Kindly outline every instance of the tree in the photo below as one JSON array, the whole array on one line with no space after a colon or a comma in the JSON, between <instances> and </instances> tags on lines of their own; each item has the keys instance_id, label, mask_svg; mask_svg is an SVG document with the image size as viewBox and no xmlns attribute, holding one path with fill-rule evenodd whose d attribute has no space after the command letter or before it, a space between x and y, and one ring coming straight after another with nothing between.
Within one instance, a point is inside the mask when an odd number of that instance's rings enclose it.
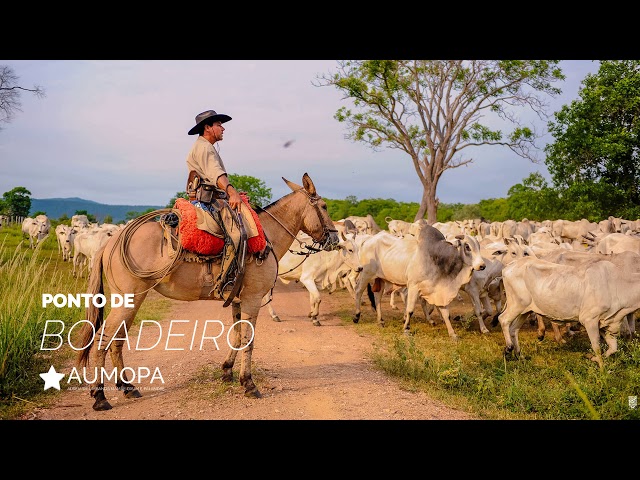
<instances>
[{"instance_id":1,"label":"tree","mask_svg":"<svg viewBox=\"0 0 640 480\"><path fill-rule=\"evenodd\" d=\"M166 208L173 208L178 198L182 198L186 200L188 200L188 195L185 191L181 191L179 192L178 192L171 198L169 202L166 206Z\"/></svg>"},{"instance_id":2,"label":"tree","mask_svg":"<svg viewBox=\"0 0 640 480\"><path fill-rule=\"evenodd\" d=\"M2 208L5 214L9 216L16 216L27 217L31 208L31 197L30 199L31 192L24 187L19 186L3 194L2 204Z\"/></svg>"},{"instance_id":3,"label":"tree","mask_svg":"<svg viewBox=\"0 0 640 480\"><path fill-rule=\"evenodd\" d=\"M567 190L563 193L563 200L579 199L582 206L575 206L575 215L596 211L605 218L610 215L636 219L640 205L640 60L623 60L619 61L601 61L597 74L588 74L582 82L578 98L554 114L555 121L549 121L549 129L555 140L544 148L547 156L545 161L556 187Z\"/></svg>"},{"instance_id":4,"label":"tree","mask_svg":"<svg viewBox=\"0 0 640 480\"><path fill-rule=\"evenodd\" d=\"M30 89L18 85L19 77L16 75L11 67L4 65L0 65L0 123L9 123L14 119L15 112L22 111L20 97L23 91L30 92L40 98L45 97L46 93L42 87L36 85Z\"/></svg>"},{"instance_id":5,"label":"tree","mask_svg":"<svg viewBox=\"0 0 640 480\"><path fill-rule=\"evenodd\" d=\"M462 152L470 148L485 145L505 146L521 157L537 162L535 141L541 136L530 128L520 125L511 107L529 107L541 118L547 118L547 106L541 93L556 96L562 92L551 84L565 78L556 60L474 60L470 61L438 60L416 60L408 61L386 60L338 61L338 73L318 75L314 86L334 86L353 101L354 110L342 106L333 117L347 124L348 133L346 138L367 144L375 151L384 146L402 151L410 157L423 188L420 204L415 220L426 217L429 223L435 223L437 216L437 185L442 175L448 170L472 163L474 158ZM508 134L491 127L492 123L480 121L490 112L496 118L514 126Z\"/></svg>"},{"instance_id":6,"label":"tree","mask_svg":"<svg viewBox=\"0 0 640 480\"><path fill-rule=\"evenodd\" d=\"M539 172L536 172L531 174L520 183L512 186L508 191L507 206L508 218L519 221L525 218L530 220L541 221L549 219L568 218L563 216L559 207L562 203L559 198L556 190L548 186L547 182Z\"/></svg>"},{"instance_id":7,"label":"tree","mask_svg":"<svg viewBox=\"0 0 640 480\"><path fill-rule=\"evenodd\" d=\"M247 175L229 174L228 176L229 182L233 184L236 189L240 192L246 192L248 195L250 204L254 206L261 207L265 206L271 202L272 196L271 188L270 190L263 181L255 177Z\"/></svg>"},{"instance_id":8,"label":"tree","mask_svg":"<svg viewBox=\"0 0 640 480\"><path fill-rule=\"evenodd\" d=\"M104 217L103 223L107 223L109 224L113 223L113 219L112 215L108 214Z\"/></svg>"}]
</instances>

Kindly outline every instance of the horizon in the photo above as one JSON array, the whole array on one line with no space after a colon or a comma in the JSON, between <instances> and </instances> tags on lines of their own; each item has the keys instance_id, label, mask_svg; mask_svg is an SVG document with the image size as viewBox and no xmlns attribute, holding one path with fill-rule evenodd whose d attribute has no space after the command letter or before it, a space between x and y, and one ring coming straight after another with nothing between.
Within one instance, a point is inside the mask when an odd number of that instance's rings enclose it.
<instances>
[{"instance_id":1,"label":"horizon","mask_svg":"<svg viewBox=\"0 0 640 480\"><path fill-rule=\"evenodd\" d=\"M252 176L263 181L277 200L289 191L281 176L300 185L303 173L309 173L322 197L339 200L354 195L358 200L380 198L406 203L421 203L422 187L409 156L388 148L379 151L345 138L346 130L333 116L337 110L346 105L336 88L312 86L315 76L336 70L336 60L121 60L0 60L14 70L22 86L42 85L47 97L39 99L25 91L21 96L21 110L0 132L0 158L11 165L0 179L0 193L22 185L37 199L62 198L63 191L79 198L93 197L98 204L117 205L137 203L151 205L161 204L185 188L187 173L185 159L195 137L187 135L198 113L209 108L231 116L223 141L216 144L229 173ZM438 184L437 195L443 203L477 204L481 199L506 197L508 189L535 171L550 179L546 166L522 159L505 147L482 147L473 149L473 164L445 171ZM586 74L598 72L599 62L588 60L564 60L559 63L567 79L557 85L563 92L556 98L547 97L549 115L578 98L579 87ZM517 109L521 121L542 133L539 150L550 140L545 121L529 110Z\"/></svg>"}]
</instances>

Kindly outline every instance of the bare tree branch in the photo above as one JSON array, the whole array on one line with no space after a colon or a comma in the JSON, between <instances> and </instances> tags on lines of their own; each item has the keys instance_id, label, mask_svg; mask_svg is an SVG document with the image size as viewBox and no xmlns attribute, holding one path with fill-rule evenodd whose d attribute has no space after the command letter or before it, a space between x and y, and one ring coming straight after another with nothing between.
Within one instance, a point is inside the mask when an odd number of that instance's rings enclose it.
<instances>
[{"instance_id":1,"label":"bare tree branch","mask_svg":"<svg viewBox=\"0 0 640 480\"><path fill-rule=\"evenodd\" d=\"M16 111L22 112L20 98L22 91L32 93L40 99L46 96L44 89L40 86L34 84L33 88L28 88L18 85L19 77L16 75L11 67L4 65L0 65L0 123L9 123L14 119Z\"/></svg>"}]
</instances>

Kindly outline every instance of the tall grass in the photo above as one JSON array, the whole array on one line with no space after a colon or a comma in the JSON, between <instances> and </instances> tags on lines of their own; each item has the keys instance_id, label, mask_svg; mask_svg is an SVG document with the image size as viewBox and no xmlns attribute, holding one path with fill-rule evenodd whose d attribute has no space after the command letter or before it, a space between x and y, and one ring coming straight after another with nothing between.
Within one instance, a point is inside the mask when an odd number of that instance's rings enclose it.
<instances>
[{"instance_id":1,"label":"tall grass","mask_svg":"<svg viewBox=\"0 0 640 480\"><path fill-rule=\"evenodd\" d=\"M42 293L50 293L63 292L69 288L69 281L61 271L49 272L51 260L43 250L43 242L33 250L26 248L21 243L12 249L7 245L7 236L0 245L0 401L6 401L18 397L30 396L42 389L41 380L38 374L51 359L50 351L41 348L52 348L50 341L41 346L45 323L48 319L48 312L42 306ZM66 323L82 314L79 308L56 310L56 318Z\"/></svg>"},{"instance_id":2,"label":"tall grass","mask_svg":"<svg viewBox=\"0 0 640 480\"><path fill-rule=\"evenodd\" d=\"M548 420L640 420L640 409L630 406L630 397L640 397L640 339L618 338L618 352L604 360L605 367L602 372L596 363L587 358L593 352L585 330L576 333L566 344L558 344L550 335L542 341L537 340L536 326L524 326L519 333L522 354L518 360L505 358L503 354L505 342L499 326L492 328L490 334L481 334L472 311L466 311L461 322L452 322L460 340L456 342L449 338L445 325L434 311L437 326L428 325L422 318L413 317L411 335L402 334L402 311L390 310L388 300L382 305L386 328L379 327L374 314L364 305L359 325L352 324L353 301L345 290L331 294L333 299L342 298L335 312L349 325L373 339L372 359L379 368L400 380L410 389L423 391L451 406L473 413L481 418L497 419Z\"/></svg>"},{"instance_id":3,"label":"tall grass","mask_svg":"<svg viewBox=\"0 0 640 480\"><path fill-rule=\"evenodd\" d=\"M31 405L40 404L56 393L52 390L43 391L43 382L39 374L47 371L52 364L58 372L75 353L66 342L69 329L72 325L85 318L84 301L81 307L56 307L50 304L45 309L42 305L42 297L44 293L68 295L87 292L87 278L72 276L72 262L64 262L58 252L57 241L53 232L33 250L21 232L21 225L0 229L0 418L13 418ZM172 304L165 297L154 301L145 302L139 312L138 318L161 320ZM62 333L58 324L49 326L47 334L60 333L64 339L64 346L60 346L60 338L53 335L44 336L47 320L60 320L64 325ZM106 306L105 315L110 310Z\"/></svg>"}]
</instances>

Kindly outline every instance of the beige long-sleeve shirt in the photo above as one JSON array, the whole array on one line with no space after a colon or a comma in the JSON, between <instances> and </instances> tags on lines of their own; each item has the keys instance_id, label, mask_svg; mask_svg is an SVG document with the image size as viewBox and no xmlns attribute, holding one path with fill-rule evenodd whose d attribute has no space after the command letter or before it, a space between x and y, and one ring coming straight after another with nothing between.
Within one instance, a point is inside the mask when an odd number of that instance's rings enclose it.
<instances>
[{"instance_id":1,"label":"beige long-sleeve shirt","mask_svg":"<svg viewBox=\"0 0 640 480\"><path fill-rule=\"evenodd\" d=\"M193 170L200 176L203 182L217 186L217 181L219 176L227 173L222 160L212 144L202 136L199 136L193 145L187 156L186 161L189 172Z\"/></svg>"}]
</instances>

